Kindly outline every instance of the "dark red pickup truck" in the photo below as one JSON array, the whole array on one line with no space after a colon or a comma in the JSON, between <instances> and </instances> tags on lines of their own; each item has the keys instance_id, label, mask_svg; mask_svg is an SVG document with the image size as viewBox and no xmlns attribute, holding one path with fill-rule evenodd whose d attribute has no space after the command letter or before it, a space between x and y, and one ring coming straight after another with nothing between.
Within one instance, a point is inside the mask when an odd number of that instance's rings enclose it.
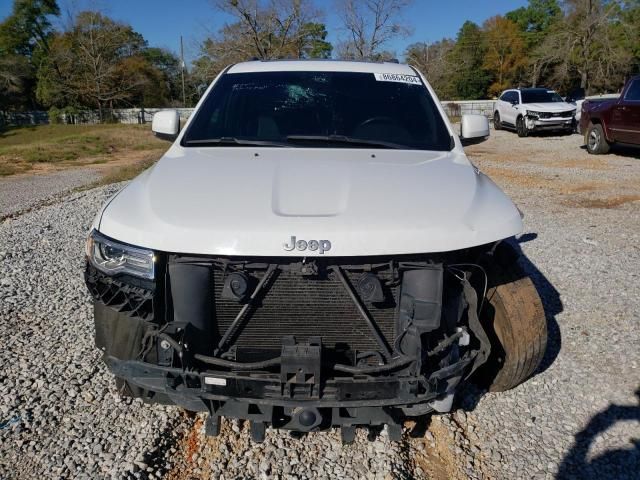
<instances>
[{"instance_id":1,"label":"dark red pickup truck","mask_svg":"<svg viewBox=\"0 0 640 480\"><path fill-rule=\"evenodd\" d=\"M582 105L580 124L581 130L585 135L585 142L588 152L592 154L603 154L608 152L612 144L620 144L640 146L640 75L628 81L618 98L605 101L590 102L586 99Z\"/></svg>"}]
</instances>

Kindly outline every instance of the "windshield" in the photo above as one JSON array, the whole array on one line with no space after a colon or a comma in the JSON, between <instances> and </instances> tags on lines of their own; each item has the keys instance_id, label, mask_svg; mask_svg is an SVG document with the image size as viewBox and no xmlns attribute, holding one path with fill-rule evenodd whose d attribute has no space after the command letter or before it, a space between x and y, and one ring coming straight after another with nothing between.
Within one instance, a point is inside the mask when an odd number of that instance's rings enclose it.
<instances>
[{"instance_id":1,"label":"windshield","mask_svg":"<svg viewBox=\"0 0 640 480\"><path fill-rule=\"evenodd\" d=\"M564 101L560 95L553 91L539 90L534 90L530 91L522 90L521 93L522 99L522 103L545 103L562 102Z\"/></svg>"},{"instance_id":2,"label":"windshield","mask_svg":"<svg viewBox=\"0 0 640 480\"><path fill-rule=\"evenodd\" d=\"M452 146L450 135L431 95L418 76L341 72L299 72L290 71L225 74L219 79L196 114L182 141L183 146L208 145L235 146L259 142L264 146L302 146L341 148L400 148L434 150L450 150Z\"/></svg>"}]
</instances>

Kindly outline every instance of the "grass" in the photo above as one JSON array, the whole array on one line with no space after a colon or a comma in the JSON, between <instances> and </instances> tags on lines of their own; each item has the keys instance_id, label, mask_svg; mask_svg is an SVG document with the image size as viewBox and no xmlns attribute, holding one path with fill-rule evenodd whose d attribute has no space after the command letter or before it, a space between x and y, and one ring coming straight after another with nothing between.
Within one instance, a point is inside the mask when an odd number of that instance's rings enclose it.
<instances>
[{"instance_id":1,"label":"grass","mask_svg":"<svg viewBox=\"0 0 640 480\"><path fill-rule=\"evenodd\" d=\"M0 177L23 173L34 173L90 165L113 164L107 174L117 176L117 170L124 169L129 172L135 171L134 165L140 163L149 166L152 157L154 162L168 147L167 143L154 137L148 126L140 125L107 124L103 125L47 125L12 128L0 132Z\"/></svg>"},{"instance_id":2,"label":"grass","mask_svg":"<svg viewBox=\"0 0 640 480\"><path fill-rule=\"evenodd\" d=\"M93 186L105 185L129 180L135 177L143 171L152 166L156 162L157 158L149 158L144 160L114 168L108 172L96 183Z\"/></svg>"}]
</instances>

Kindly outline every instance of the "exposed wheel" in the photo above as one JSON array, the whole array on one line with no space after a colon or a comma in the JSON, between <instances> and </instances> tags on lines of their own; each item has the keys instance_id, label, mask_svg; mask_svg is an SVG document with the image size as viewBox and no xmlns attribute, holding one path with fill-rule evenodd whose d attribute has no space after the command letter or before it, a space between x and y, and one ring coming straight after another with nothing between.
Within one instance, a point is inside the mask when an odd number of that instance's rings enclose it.
<instances>
[{"instance_id":1,"label":"exposed wheel","mask_svg":"<svg viewBox=\"0 0 640 480\"><path fill-rule=\"evenodd\" d=\"M588 153L593 154L605 154L609 152L610 146L606 139L603 128L600 124L590 124L585 134L585 142Z\"/></svg>"},{"instance_id":2,"label":"exposed wheel","mask_svg":"<svg viewBox=\"0 0 640 480\"><path fill-rule=\"evenodd\" d=\"M518 116L516 123L516 127L517 133L519 137L527 137L529 133L528 129L525 122L524 117L520 116L519 118Z\"/></svg>"},{"instance_id":3,"label":"exposed wheel","mask_svg":"<svg viewBox=\"0 0 640 480\"><path fill-rule=\"evenodd\" d=\"M496 392L509 390L527 379L538 367L545 353L547 338L547 324L542 302L533 283L514 260L490 266L487 272L489 276L490 287L487 292L486 303L483 312L483 323L491 341L491 354L481 373L490 391ZM504 244L503 248L510 249L514 253L511 246Z\"/></svg>"},{"instance_id":4,"label":"exposed wheel","mask_svg":"<svg viewBox=\"0 0 640 480\"><path fill-rule=\"evenodd\" d=\"M497 110L494 114L494 129L497 130L501 130L502 128L501 122L500 115L498 111Z\"/></svg>"}]
</instances>

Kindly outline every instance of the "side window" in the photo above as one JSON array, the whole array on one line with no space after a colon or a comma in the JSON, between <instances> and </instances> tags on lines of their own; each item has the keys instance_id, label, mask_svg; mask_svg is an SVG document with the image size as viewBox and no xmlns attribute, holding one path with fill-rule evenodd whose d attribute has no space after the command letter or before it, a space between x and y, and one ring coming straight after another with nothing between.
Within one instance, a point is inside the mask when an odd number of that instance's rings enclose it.
<instances>
[{"instance_id":1,"label":"side window","mask_svg":"<svg viewBox=\"0 0 640 480\"><path fill-rule=\"evenodd\" d=\"M626 94L624 100L629 101L640 101L640 79L635 79L631 84L628 89Z\"/></svg>"},{"instance_id":2,"label":"side window","mask_svg":"<svg viewBox=\"0 0 640 480\"><path fill-rule=\"evenodd\" d=\"M504 92L499 99L499 100L507 102L509 101L508 98L510 92Z\"/></svg>"},{"instance_id":3,"label":"side window","mask_svg":"<svg viewBox=\"0 0 640 480\"><path fill-rule=\"evenodd\" d=\"M513 101L514 103L519 104L521 103L520 98L520 93L518 92L513 92Z\"/></svg>"},{"instance_id":4,"label":"side window","mask_svg":"<svg viewBox=\"0 0 640 480\"><path fill-rule=\"evenodd\" d=\"M511 103L518 102L518 93L514 91L510 91L506 93L505 96L504 100L507 102Z\"/></svg>"}]
</instances>

